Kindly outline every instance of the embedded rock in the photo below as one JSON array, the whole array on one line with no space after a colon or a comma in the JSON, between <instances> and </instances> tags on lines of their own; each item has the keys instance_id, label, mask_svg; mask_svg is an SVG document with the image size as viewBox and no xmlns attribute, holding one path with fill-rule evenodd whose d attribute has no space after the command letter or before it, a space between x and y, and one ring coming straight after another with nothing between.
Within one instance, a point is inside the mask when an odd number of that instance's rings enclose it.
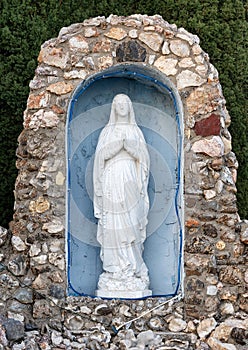
<instances>
[{"instance_id":1,"label":"embedded rock","mask_svg":"<svg viewBox=\"0 0 248 350\"><path fill-rule=\"evenodd\" d=\"M211 157L219 157L223 156L224 152L224 146L222 141L220 137L218 136L214 136L210 139L206 139L198 141L197 141L193 144L192 149L195 153L202 153L210 156Z\"/></svg>"},{"instance_id":2,"label":"embedded rock","mask_svg":"<svg viewBox=\"0 0 248 350\"><path fill-rule=\"evenodd\" d=\"M24 336L24 325L19 321L17 321L13 319L8 319L5 323L4 321L4 325L6 332L6 336L9 341L17 341L23 338Z\"/></svg>"},{"instance_id":3,"label":"embedded rock","mask_svg":"<svg viewBox=\"0 0 248 350\"><path fill-rule=\"evenodd\" d=\"M217 324L216 320L212 317L210 318L208 318L200 322L197 328L197 332L200 338L204 338L208 336L215 328L217 325Z\"/></svg>"},{"instance_id":4,"label":"embedded rock","mask_svg":"<svg viewBox=\"0 0 248 350\"><path fill-rule=\"evenodd\" d=\"M176 79L177 81L177 87L180 91L181 90L187 87L195 86L199 86L203 84L206 80L201 77L200 75L193 72L189 70L185 70L183 71L177 75Z\"/></svg>"}]
</instances>

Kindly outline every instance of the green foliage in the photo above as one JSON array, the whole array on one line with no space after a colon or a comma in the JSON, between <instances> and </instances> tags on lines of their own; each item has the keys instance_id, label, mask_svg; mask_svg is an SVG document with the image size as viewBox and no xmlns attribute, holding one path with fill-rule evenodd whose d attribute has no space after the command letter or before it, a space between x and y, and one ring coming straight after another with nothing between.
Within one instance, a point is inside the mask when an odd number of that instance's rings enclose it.
<instances>
[{"instance_id":1,"label":"green foliage","mask_svg":"<svg viewBox=\"0 0 248 350\"><path fill-rule=\"evenodd\" d=\"M60 29L73 23L77 23L91 17L114 14L126 16L135 13L152 15L159 14L170 23L175 23L200 37L202 47L209 55L212 62L220 73L220 79L227 102L227 107L232 118L232 123L230 129L233 139L233 149L237 156L240 166L238 174L238 202L240 217L248 218L248 164L247 159L248 151L247 128L248 130L247 102L246 95L248 78L247 49L247 34L248 30L247 15L247 1L230 0L141 0L136 2L128 0L94 0L90 2L86 0L1 0L0 5L1 14L0 21L0 74L1 78L0 91L0 105L1 109L0 128L0 171L1 175L0 192L0 225L7 225L12 217L14 181L16 177L15 160L15 152L17 145L17 138L22 128L22 117L29 91L28 85L34 74L38 53L43 42L58 35Z\"/></svg>"}]
</instances>

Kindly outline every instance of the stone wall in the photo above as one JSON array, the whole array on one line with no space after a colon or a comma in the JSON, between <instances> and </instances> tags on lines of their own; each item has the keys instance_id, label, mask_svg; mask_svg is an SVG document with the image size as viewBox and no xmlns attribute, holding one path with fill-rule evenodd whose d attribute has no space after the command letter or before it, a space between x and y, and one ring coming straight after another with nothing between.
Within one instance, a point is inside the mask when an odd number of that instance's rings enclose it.
<instances>
[{"instance_id":1,"label":"stone wall","mask_svg":"<svg viewBox=\"0 0 248 350\"><path fill-rule=\"evenodd\" d=\"M247 223L240 223L236 205L236 189L235 185L238 164L231 147L231 137L228 131L230 120L216 70L210 62L208 56L200 47L198 37L167 23L159 16L134 15L126 18L114 16L93 18L61 30L57 38L49 40L42 46L34 79L30 83L30 92L24 117L24 128L18 140L17 161L18 175L15 188L15 213L9 231L2 229L0 233L1 256L0 277L0 348L5 349L145 349L243 349L247 343L247 296L248 273L245 268L248 237ZM65 128L68 105L74 90L84 78L124 61L148 66L168 76L180 93L184 110L184 171L185 231L184 254L185 276L185 295L170 301L163 298L151 298L135 301L107 300L66 296L65 218L65 189L66 171L65 148Z\"/></svg>"}]
</instances>

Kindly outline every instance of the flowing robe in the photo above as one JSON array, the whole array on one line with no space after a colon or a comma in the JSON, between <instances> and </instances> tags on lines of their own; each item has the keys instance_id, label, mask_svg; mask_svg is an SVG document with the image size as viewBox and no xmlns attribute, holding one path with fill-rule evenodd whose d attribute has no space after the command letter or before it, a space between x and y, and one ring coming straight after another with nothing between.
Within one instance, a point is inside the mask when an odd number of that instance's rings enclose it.
<instances>
[{"instance_id":1,"label":"flowing robe","mask_svg":"<svg viewBox=\"0 0 248 350\"><path fill-rule=\"evenodd\" d=\"M133 276L146 280L148 279L147 269L142 257L143 246L146 236L147 215L149 208L149 203L147 190L149 171L149 157L146 144L142 133L135 122L131 118L131 123L112 123L110 116L110 121L100 134L95 155L93 183L94 181L94 211L95 215L98 219L98 225L97 238L101 246L101 257L104 271L111 273L116 277Z\"/></svg>"}]
</instances>

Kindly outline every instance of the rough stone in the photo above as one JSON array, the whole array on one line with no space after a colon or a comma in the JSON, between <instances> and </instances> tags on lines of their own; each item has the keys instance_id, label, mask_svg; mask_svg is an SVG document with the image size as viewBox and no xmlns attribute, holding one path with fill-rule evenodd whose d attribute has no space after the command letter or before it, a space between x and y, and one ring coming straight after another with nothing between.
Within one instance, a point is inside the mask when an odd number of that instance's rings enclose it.
<instances>
[{"instance_id":1,"label":"rough stone","mask_svg":"<svg viewBox=\"0 0 248 350\"><path fill-rule=\"evenodd\" d=\"M197 332L200 338L204 338L208 336L215 328L217 325L217 324L216 320L212 317L211 318L207 318L200 322L198 326L197 327Z\"/></svg>"},{"instance_id":2,"label":"rough stone","mask_svg":"<svg viewBox=\"0 0 248 350\"><path fill-rule=\"evenodd\" d=\"M217 109L218 105L222 98L220 92L219 88L216 86L212 86L208 84L199 87L193 90L189 95L186 100L187 108L189 113L193 115L196 114L202 115L213 112Z\"/></svg>"},{"instance_id":3,"label":"rough stone","mask_svg":"<svg viewBox=\"0 0 248 350\"><path fill-rule=\"evenodd\" d=\"M123 40L127 35L126 31L121 28L116 27L112 27L108 32L104 34L106 36L113 39L118 40Z\"/></svg>"},{"instance_id":4,"label":"rough stone","mask_svg":"<svg viewBox=\"0 0 248 350\"><path fill-rule=\"evenodd\" d=\"M248 227L243 231L241 232L240 237L241 242L242 242L247 245L248 245Z\"/></svg>"},{"instance_id":5,"label":"rough stone","mask_svg":"<svg viewBox=\"0 0 248 350\"><path fill-rule=\"evenodd\" d=\"M20 302L24 304L31 304L33 301L33 293L31 289L25 288L18 288L20 289L16 290L13 296L16 299Z\"/></svg>"},{"instance_id":6,"label":"rough stone","mask_svg":"<svg viewBox=\"0 0 248 350\"><path fill-rule=\"evenodd\" d=\"M37 264L42 265L46 263L47 261L47 255L43 254L42 255L36 256L31 258L31 264L32 266L36 266Z\"/></svg>"},{"instance_id":7,"label":"rough stone","mask_svg":"<svg viewBox=\"0 0 248 350\"><path fill-rule=\"evenodd\" d=\"M49 288L49 294L53 297L57 299L60 299L64 298L65 294L65 292L64 290L61 286L57 285L51 285Z\"/></svg>"},{"instance_id":8,"label":"rough stone","mask_svg":"<svg viewBox=\"0 0 248 350\"><path fill-rule=\"evenodd\" d=\"M135 39L138 37L138 31L135 29L133 29L129 31L129 36L130 38Z\"/></svg>"},{"instance_id":9,"label":"rough stone","mask_svg":"<svg viewBox=\"0 0 248 350\"><path fill-rule=\"evenodd\" d=\"M221 324L215 328L216 329L212 332L211 336L221 341L222 342L227 342L230 336L232 329L232 327L227 325L224 323Z\"/></svg>"},{"instance_id":10,"label":"rough stone","mask_svg":"<svg viewBox=\"0 0 248 350\"><path fill-rule=\"evenodd\" d=\"M73 70L69 72L65 72L64 74L64 78L67 79L85 79L87 75L87 72L83 70Z\"/></svg>"},{"instance_id":11,"label":"rough stone","mask_svg":"<svg viewBox=\"0 0 248 350\"><path fill-rule=\"evenodd\" d=\"M45 47L43 46L38 57L38 62L42 63L43 62L49 65L61 68L62 69L64 69L66 67L69 57L68 53L63 52L63 48L58 48L47 46Z\"/></svg>"},{"instance_id":12,"label":"rough stone","mask_svg":"<svg viewBox=\"0 0 248 350\"><path fill-rule=\"evenodd\" d=\"M6 332L6 336L9 341L17 341L23 338L24 336L24 325L19 321L17 321L13 319L8 319L5 323L4 321L4 325Z\"/></svg>"},{"instance_id":13,"label":"rough stone","mask_svg":"<svg viewBox=\"0 0 248 350\"><path fill-rule=\"evenodd\" d=\"M41 196L35 201L30 201L29 210L32 212L43 213L50 209L50 205L49 201L45 199L45 198Z\"/></svg>"},{"instance_id":14,"label":"rough stone","mask_svg":"<svg viewBox=\"0 0 248 350\"><path fill-rule=\"evenodd\" d=\"M169 44L166 40L163 44L162 49L162 54L165 55L169 54L170 53Z\"/></svg>"},{"instance_id":15,"label":"rough stone","mask_svg":"<svg viewBox=\"0 0 248 350\"><path fill-rule=\"evenodd\" d=\"M48 223L45 223L42 227L42 229L47 231L52 234L55 234L60 232L64 230L64 226L59 219L54 219L54 220Z\"/></svg>"},{"instance_id":16,"label":"rough stone","mask_svg":"<svg viewBox=\"0 0 248 350\"><path fill-rule=\"evenodd\" d=\"M82 52L87 53L89 49L89 47L88 43L83 36L79 35L78 36L72 37L69 41L70 48L73 50L78 50Z\"/></svg>"},{"instance_id":17,"label":"rough stone","mask_svg":"<svg viewBox=\"0 0 248 350\"><path fill-rule=\"evenodd\" d=\"M61 95L66 94L72 91L73 89L73 85L69 83L63 82L60 82L52 84L51 85L47 87L47 91L48 91L57 95Z\"/></svg>"},{"instance_id":18,"label":"rough stone","mask_svg":"<svg viewBox=\"0 0 248 350\"><path fill-rule=\"evenodd\" d=\"M110 56L103 56L98 59L98 63L99 69L105 69L113 65L113 58Z\"/></svg>"},{"instance_id":19,"label":"rough stone","mask_svg":"<svg viewBox=\"0 0 248 350\"><path fill-rule=\"evenodd\" d=\"M187 325L186 321L185 321L180 318L173 318L170 322L168 326L170 331L173 332L180 332L186 329Z\"/></svg>"},{"instance_id":20,"label":"rough stone","mask_svg":"<svg viewBox=\"0 0 248 350\"><path fill-rule=\"evenodd\" d=\"M171 51L176 55L180 57L185 57L189 56L189 51L190 53L189 47L187 43L182 41L183 40L175 40L171 42L170 47Z\"/></svg>"},{"instance_id":21,"label":"rough stone","mask_svg":"<svg viewBox=\"0 0 248 350\"><path fill-rule=\"evenodd\" d=\"M87 27L89 28L85 28L84 36L87 38L94 37L98 36L99 34L97 28L91 27Z\"/></svg>"},{"instance_id":22,"label":"rough stone","mask_svg":"<svg viewBox=\"0 0 248 350\"><path fill-rule=\"evenodd\" d=\"M7 347L8 343L8 341L6 337L6 331L3 325L1 323L0 325L0 346L2 346L2 348L0 347L1 350L4 350L3 346L6 347Z\"/></svg>"},{"instance_id":23,"label":"rough stone","mask_svg":"<svg viewBox=\"0 0 248 350\"><path fill-rule=\"evenodd\" d=\"M220 137L218 136L213 136L213 137L209 139L205 139L197 141L193 144L192 149L195 153L202 153L207 155L211 157L219 157L223 156L224 152L224 146L222 141Z\"/></svg>"},{"instance_id":24,"label":"rough stone","mask_svg":"<svg viewBox=\"0 0 248 350\"><path fill-rule=\"evenodd\" d=\"M230 315L234 314L235 311L234 310L233 304L231 303L224 303L220 306L220 310L223 316L224 315Z\"/></svg>"},{"instance_id":25,"label":"rough stone","mask_svg":"<svg viewBox=\"0 0 248 350\"><path fill-rule=\"evenodd\" d=\"M49 256L49 261L52 265L57 266L60 270L64 270L65 266L64 256L62 254L54 253L50 253Z\"/></svg>"},{"instance_id":26,"label":"rough stone","mask_svg":"<svg viewBox=\"0 0 248 350\"><path fill-rule=\"evenodd\" d=\"M146 49L140 45L137 41L133 40L130 41L126 42L125 42L119 45L116 50L116 56L117 62L124 62L129 61L140 62L144 62L146 58Z\"/></svg>"},{"instance_id":27,"label":"rough stone","mask_svg":"<svg viewBox=\"0 0 248 350\"><path fill-rule=\"evenodd\" d=\"M219 135L220 133L220 116L214 113L209 116L209 117L196 122L194 128L196 135L200 135L204 137L214 135Z\"/></svg>"},{"instance_id":28,"label":"rough stone","mask_svg":"<svg viewBox=\"0 0 248 350\"><path fill-rule=\"evenodd\" d=\"M212 190L204 190L203 193L204 191L204 195L207 201L208 200L213 199L216 195L216 191Z\"/></svg>"},{"instance_id":29,"label":"rough stone","mask_svg":"<svg viewBox=\"0 0 248 350\"><path fill-rule=\"evenodd\" d=\"M193 86L193 87L202 85L203 84L207 81L204 79L199 75L189 70L184 70L178 74L176 78L177 84L177 88L180 90L184 89L184 88Z\"/></svg>"},{"instance_id":30,"label":"rough stone","mask_svg":"<svg viewBox=\"0 0 248 350\"><path fill-rule=\"evenodd\" d=\"M211 348L217 350L237 350L236 346L232 344L224 343L223 343L216 339L212 337L211 336L208 340L208 343Z\"/></svg>"},{"instance_id":31,"label":"rough stone","mask_svg":"<svg viewBox=\"0 0 248 350\"><path fill-rule=\"evenodd\" d=\"M9 262L8 267L11 272L16 276L21 276L25 275L27 266L26 261L26 259L21 255L19 255L14 258L14 259Z\"/></svg>"},{"instance_id":32,"label":"rough stone","mask_svg":"<svg viewBox=\"0 0 248 350\"><path fill-rule=\"evenodd\" d=\"M177 64L177 60L172 58L168 58L161 56L155 61L154 66L164 73L164 74L169 75L174 75L177 73L177 69L175 68Z\"/></svg>"},{"instance_id":33,"label":"rough stone","mask_svg":"<svg viewBox=\"0 0 248 350\"><path fill-rule=\"evenodd\" d=\"M48 93L44 92L41 93L37 95L32 95L34 94L29 95L27 103L27 107L30 109L37 109L47 107L49 102L49 97ZM24 122L26 118L25 119L25 114L24 117Z\"/></svg>"},{"instance_id":34,"label":"rough stone","mask_svg":"<svg viewBox=\"0 0 248 350\"><path fill-rule=\"evenodd\" d=\"M244 329L236 327L233 327L231 333L231 337L236 340L237 343L241 345L247 345L248 341L248 331Z\"/></svg>"},{"instance_id":35,"label":"rough stone","mask_svg":"<svg viewBox=\"0 0 248 350\"><path fill-rule=\"evenodd\" d=\"M8 230L0 226L0 246L1 246L5 243L7 238Z\"/></svg>"},{"instance_id":36,"label":"rough stone","mask_svg":"<svg viewBox=\"0 0 248 350\"><path fill-rule=\"evenodd\" d=\"M52 111L44 111L44 109L41 109L35 113L28 118L25 119L25 126L30 128L31 129L37 130L40 128L52 128L57 126L59 122L59 118L58 118L57 114Z\"/></svg>"},{"instance_id":37,"label":"rough stone","mask_svg":"<svg viewBox=\"0 0 248 350\"><path fill-rule=\"evenodd\" d=\"M150 48L154 51L157 52L159 51L161 46L163 42L163 37L160 35L156 33L147 33L141 32L139 36L139 40L144 43Z\"/></svg>"},{"instance_id":38,"label":"rough stone","mask_svg":"<svg viewBox=\"0 0 248 350\"><path fill-rule=\"evenodd\" d=\"M193 61L190 57L186 57L188 58L185 58L179 61L178 65L180 66L178 67L184 68L188 68L195 67L195 63Z\"/></svg>"},{"instance_id":39,"label":"rough stone","mask_svg":"<svg viewBox=\"0 0 248 350\"><path fill-rule=\"evenodd\" d=\"M111 49L111 41L108 39L103 39L97 42L96 43L92 49L92 52L95 53L103 52L104 53L109 52Z\"/></svg>"},{"instance_id":40,"label":"rough stone","mask_svg":"<svg viewBox=\"0 0 248 350\"><path fill-rule=\"evenodd\" d=\"M20 252L23 251L25 251L27 247L26 245L20 237L12 235L14 236L11 237L11 241L12 245L14 248L15 249Z\"/></svg>"}]
</instances>

